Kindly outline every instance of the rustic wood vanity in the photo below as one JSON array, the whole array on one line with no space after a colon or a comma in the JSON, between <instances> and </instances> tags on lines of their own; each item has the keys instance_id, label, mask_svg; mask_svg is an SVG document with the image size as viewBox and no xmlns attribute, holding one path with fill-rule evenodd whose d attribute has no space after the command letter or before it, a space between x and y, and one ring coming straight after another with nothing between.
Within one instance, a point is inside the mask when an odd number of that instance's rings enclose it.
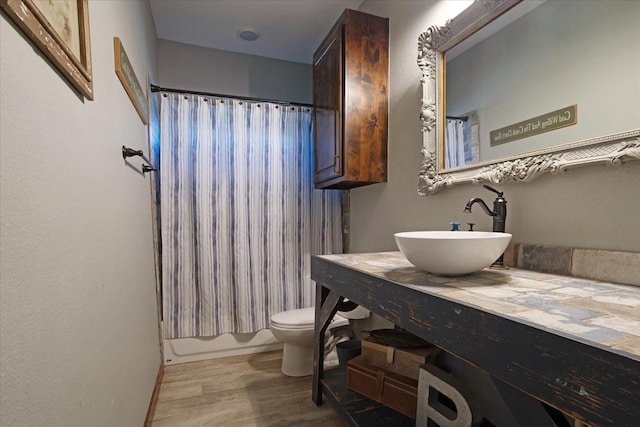
<instances>
[{"instance_id":1,"label":"rustic wood vanity","mask_svg":"<svg viewBox=\"0 0 640 427\"><path fill-rule=\"evenodd\" d=\"M640 426L640 287L518 269L494 270L488 269L462 277L441 277L418 270L398 252L312 256L311 275L317 284L312 400L319 406L325 397L350 426L415 425L413 420L347 389L344 372L337 369L323 370L324 333L329 322L345 297L386 319L489 374L519 425L534 425L532 420L546 420L543 425L564 425L553 420L553 411L558 410L592 426Z\"/></svg>"}]
</instances>

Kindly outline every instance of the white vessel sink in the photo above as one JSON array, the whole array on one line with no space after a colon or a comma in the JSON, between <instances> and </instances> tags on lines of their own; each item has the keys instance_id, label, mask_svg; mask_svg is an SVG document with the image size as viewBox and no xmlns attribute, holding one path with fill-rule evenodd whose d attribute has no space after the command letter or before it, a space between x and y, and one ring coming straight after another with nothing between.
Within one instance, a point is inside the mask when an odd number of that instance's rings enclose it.
<instances>
[{"instance_id":1,"label":"white vessel sink","mask_svg":"<svg viewBox=\"0 0 640 427\"><path fill-rule=\"evenodd\" d=\"M432 274L450 276L455 276L473 273L491 265L504 252L512 237L509 233L469 231L416 231L398 233L394 235L397 246L404 256L415 266Z\"/></svg>"}]
</instances>

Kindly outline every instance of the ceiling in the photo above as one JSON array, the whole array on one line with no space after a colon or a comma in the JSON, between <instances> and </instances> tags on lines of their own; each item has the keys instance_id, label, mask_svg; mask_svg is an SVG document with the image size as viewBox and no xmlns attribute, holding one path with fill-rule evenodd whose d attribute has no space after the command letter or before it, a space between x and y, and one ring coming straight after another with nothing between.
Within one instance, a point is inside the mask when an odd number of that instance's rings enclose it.
<instances>
[{"instance_id":1,"label":"ceiling","mask_svg":"<svg viewBox=\"0 0 640 427\"><path fill-rule=\"evenodd\" d=\"M150 0L158 38L199 46L290 61L311 64L313 53L345 8L358 9L364 0ZM251 28L261 34L256 41L246 41L237 36L240 29Z\"/></svg>"}]
</instances>

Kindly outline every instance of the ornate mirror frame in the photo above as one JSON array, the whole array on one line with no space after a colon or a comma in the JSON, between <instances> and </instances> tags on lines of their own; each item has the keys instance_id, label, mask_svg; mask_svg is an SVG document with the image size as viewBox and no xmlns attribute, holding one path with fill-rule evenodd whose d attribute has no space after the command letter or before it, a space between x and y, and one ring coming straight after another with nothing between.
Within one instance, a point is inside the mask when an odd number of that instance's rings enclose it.
<instances>
[{"instance_id":1,"label":"ornate mirror frame","mask_svg":"<svg viewBox=\"0 0 640 427\"><path fill-rule=\"evenodd\" d=\"M556 174L571 167L600 163L618 165L627 160L640 159L640 128L605 136L569 143L443 171L441 166L444 143L444 118L445 112L443 107L444 73L444 52L457 44L520 2L522 0L476 0L473 4L443 26L432 26L418 37L418 64L421 70L421 80L423 91L420 112L420 117L423 136L423 161L419 174L418 191L419 195L430 195L457 184L487 182L497 183L526 182L546 173Z\"/></svg>"}]
</instances>

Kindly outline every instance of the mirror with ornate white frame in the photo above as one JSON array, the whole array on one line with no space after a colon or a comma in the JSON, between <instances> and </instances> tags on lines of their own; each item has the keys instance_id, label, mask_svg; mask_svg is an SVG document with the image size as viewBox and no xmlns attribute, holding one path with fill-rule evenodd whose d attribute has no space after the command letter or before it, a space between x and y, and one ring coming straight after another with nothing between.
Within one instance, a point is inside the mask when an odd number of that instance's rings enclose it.
<instances>
[{"instance_id":1,"label":"mirror with ornate white frame","mask_svg":"<svg viewBox=\"0 0 640 427\"><path fill-rule=\"evenodd\" d=\"M478 162L446 169L444 161L445 139L445 100L446 70L445 57L446 53L492 23L511 15L518 16L517 8L529 3L518 0L478 0L442 27L432 26L418 38L418 64L421 70L421 80L423 91L420 113L423 136L423 161L419 176L418 191L420 195L431 195L455 184L484 182L501 183L529 181L545 173L555 174L570 167L599 163L618 165L627 160L640 159L640 113L635 106L635 101L631 101L631 114L625 110L632 123L625 123L611 132L603 133L598 130L581 138L567 136L565 140L547 137L553 132L546 132L547 139L556 141L549 147L537 147L491 159L482 159ZM593 86L609 84L606 76L608 67L622 67L632 70L636 68L627 63L601 63L602 80L592 82ZM579 110L595 110L603 105L601 98L587 102L583 100L577 103ZM638 82L636 78L627 92L638 98ZM607 42L615 49L619 39ZM576 120L578 127L590 121L586 120ZM584 135L584 128L581 133L566 132L566 135ZM518 112L525 115L522 119L531 118L531 113ZM553 74L551 69L548 78L553 79ZM607 34L598 34L602 39ZM626 51L627 56L634 53ZM603 116L600 120L609 120ZM507 124L517 121L512 119Z\"/></svg>"}]
</instances>

